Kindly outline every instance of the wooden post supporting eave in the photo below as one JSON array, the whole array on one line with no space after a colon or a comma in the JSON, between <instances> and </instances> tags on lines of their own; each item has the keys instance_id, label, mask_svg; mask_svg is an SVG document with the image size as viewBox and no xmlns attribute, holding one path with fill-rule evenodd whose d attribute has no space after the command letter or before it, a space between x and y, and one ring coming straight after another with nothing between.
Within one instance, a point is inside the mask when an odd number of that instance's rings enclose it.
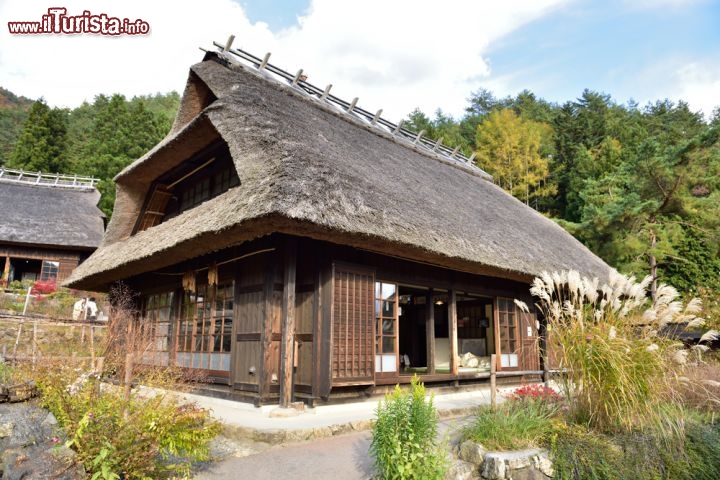
<instances>
[{"instance_id":1,"label":"wooden post supporting eave","mask_svg":"<svg viewBox=\"0 0 720 480\"><path fill-rule=\"evenodd\" d=\"M426 297L426 323L427 373L430 374L435 374L435 322L433 289L430 288Z\"/></svg>"},{"instance_id":2,"label":"wooden post supporting eave","mask_svg":"<svg viewBox=\"0 0 720 480\"><path fill-rule=\"evenodd\" d=\"M281 373L280 386L280 407L285 408L291 407L292 398L293 362L295 334L296 274L297 244L295 239L290 238L285 242L284 255L284 272L281 329L280 366Z\"/></svg>"},{"instance_id":3,"label":"wooden post supporting eave","mask_svg":"<svg viewBox=\"0 0 720 480\"><path fill-rule=\"evenodd\" d=\"M6 259L2 279L6 280L5 281L5 287L7 288L9 281L10 265L11 267L10 261L10 257L6 255Z\"/></svg>"},{"instance_id":4,"label":"wooden post supporting eave","mask_svg":"<svg viewBox=\"0 0 720 480\"><path fill-rule=\"evenodd\" d=\"M448 312L450 347L450 370L453 375L457 375L459 366L457 361L458 355L458 340L457 336L458 332L457 325L457 316L456 293L454 289L449 290Z\"/></svg>"}]
</instances>

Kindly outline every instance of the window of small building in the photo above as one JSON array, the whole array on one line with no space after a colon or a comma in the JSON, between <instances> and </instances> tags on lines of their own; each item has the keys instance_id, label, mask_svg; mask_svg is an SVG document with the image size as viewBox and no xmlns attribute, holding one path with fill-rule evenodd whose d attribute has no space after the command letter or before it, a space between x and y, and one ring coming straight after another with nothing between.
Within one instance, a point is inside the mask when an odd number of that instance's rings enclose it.
<instances>
[{"instance_id":1,"label":"window of small building","mask_svg":"<svg viewBox=\"0 0 720 480\"><path fill-rule=\"evenodd\" d=\"M58 279L57 278L59 270L59 262L53 261L43 260L41 269L40 280L45 281Z\"/></svg>"},{"instance_id":2,"label":"window of small building","mask_svg":"<svg viewBox=\"0 0 720 480\"><path fill-rule=\"evenodd\" d=\"M136 232L142 231L188 211L240 184L238 175L227 145L223 143L216 143L157 179L150 191L136 228Z\"/></svg>"},{"instance_id":3,"label":"window of small building","mask_svg":"<svg viewBox=\"0 0 720 480\"><path fill-rule=\"evenodd\" d=\"M219 372L226 375L230 368L231 339L234 297L234 291L233 282L228 283L217 285L199 285L196 292L186 292L183 298L182 312L178 325L176 340L177 348L177 365L183 367L209 370Z\"/></svg>"}]
</instances>

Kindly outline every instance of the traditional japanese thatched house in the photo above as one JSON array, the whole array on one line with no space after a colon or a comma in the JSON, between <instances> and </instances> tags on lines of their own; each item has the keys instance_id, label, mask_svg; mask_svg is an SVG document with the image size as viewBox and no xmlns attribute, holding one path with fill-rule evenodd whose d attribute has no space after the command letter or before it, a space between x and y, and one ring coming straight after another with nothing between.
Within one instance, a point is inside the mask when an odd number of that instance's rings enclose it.
<instances>
[{"instance_id":1,"label":"traditional japanese thatched house","mask_svg":"<svg viewBox=\"0 0 720 480\"><path fill-rule=\"evenodd\" d=\"M105 215L96 207L101 195L95 187L96 179L13 170L0 167L0 272L3 284L15 280L51 280L63 281L77 265L90 255L99 245L103 237Z\"/></svg>"},{"instance_id":2,"label":"traditional japanese thatched house","mask_svg":"<svg viewBox=\"0 0 720 480\"><path fill-rule=\"evenodd\" d=\"M557 225L502 191L486 173L437 142L430 142L350 103L343 101L303 80L302 71L293 76L243 51L223 49L192 66L178 116L169 137L118 175L116 208L101 247L75 271L68 283L77 288L107 289L120 280L141 294L143 320L155 331L154 353L144 360L205 370L212 378L259 402L278 401L284 406L292 398L325 398L339 391L407 381L416 372L428 383L473 380L489 377L489 354L497 353L497 369L504 374L522 375L540 369L535 315L521 315L513 300L520 299L530 304L529 283L541 271L574 268L589 276L605 276L610 268Z\"/></svg>"}]
</instances>

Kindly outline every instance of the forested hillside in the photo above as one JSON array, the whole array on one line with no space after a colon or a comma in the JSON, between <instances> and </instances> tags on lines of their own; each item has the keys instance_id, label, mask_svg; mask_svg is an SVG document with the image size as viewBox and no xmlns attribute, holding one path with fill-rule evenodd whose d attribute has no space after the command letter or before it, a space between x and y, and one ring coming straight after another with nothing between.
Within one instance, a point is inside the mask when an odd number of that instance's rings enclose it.
<instances>
[{"instance_id":1,"label":"forested hillside","mask_svg":"<svg viewBox=\"0 0 720 480\"><path fill-rule=\"evenodd\" d=\"M578 98L559 105L547 102L526 91L512 97L497 99L488 91L482 90L471 96L465 116L458 121L438 111L433 119L419 110L410 114L405 125L439 139L451 147L460 145L466 154L476 153L476 163L495 177L496 182L519 199L556 220L610 264L640 277L655 272L660 280L687 292L702 287L717 292L720 288L720 109L716 109L708 120L682 102L659 101L643 106L632 103L620 106L610 96L587 90Z\"/></svg>"},{"instance_id":2,"label":"forested hillside","mask_svg":"<svg viewBox=\"0 0 720 480\"><path fill-rule=\"evenodd\" d=\"M0 166L8 159L14 148L16 140L20 132L27 117L27 113L33 101L24 97L18 97L11 92L1 87L0 88Z\"/></svg>"},{"instance_id":3,"label":"forested hillside","mask_svg":"<svg viewBox=\"0 0 720 480\"><path fill-rule=\"evenodd\" d=\"M560 104L549 103L525 90L515 97L498 98L482 89L471 96L465 115L460 120L437 112L433 118L417 110L409 115L404 126L461 149L494 177L496 183L533 208L556 220L610 264L640 277L654 272L660 280L687 292L699 288L716 293L720 287L720 108L708 119L690 109L686 103L664 100L646 105L616 103L610 96L585 90L579 98ZM42 99L33 103L0 89L0 163L13 168L92 175L100 179L101 207L110 217L114 201L113 176L156 144L169 130L180 100L176 93L131 98L102 95L72 110L49 108Z\"/></svg>"},{"instance_id":4,"label":"forested hillside","mask_svg":"<svg viewBox=\"0 0 720 480\"><path fill-rule=\"evenodd\" d=\"M112 178L124 167L141 156L163 138L170 128L179 104L179 94L174 93L135 97L129 100L118 94L110 96L98 95L91 104L87 102L74 109L50 108L44 100L17 102L4 109L0 105L0 121L15 126L13 131L2 129L2 134L8 137L1 140L0 165L27 170L92 176L100 180L98 187L102 194L100 208L110 217L114 203L115 190ZM17 99L14 95L3 90L6 98Z\"/></svg>"}]
</instances>

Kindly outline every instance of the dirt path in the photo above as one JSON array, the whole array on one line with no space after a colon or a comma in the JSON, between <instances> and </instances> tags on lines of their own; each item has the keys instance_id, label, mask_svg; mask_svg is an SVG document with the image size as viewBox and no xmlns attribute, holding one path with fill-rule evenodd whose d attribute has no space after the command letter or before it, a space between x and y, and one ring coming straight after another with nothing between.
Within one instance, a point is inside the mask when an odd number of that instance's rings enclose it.
<instances>
[{"instance_id":1,"label":"dirt path","mask_svg":"<svg viewBox=\"0 0 720 480\"><path fill-rule=\"evenodd\" d=\"M368 451L371 436L369 432L360 432L305 442L273 446L257 453L241 457L231 457L208 465L195 476L196 480L213 480L247 478L255 480L299 479L367 480L373 476L374 470Z\"/></svg>"},{"instance_id":2,"label":"dirt path","mask_svg":"<svg viewBox=\"0 0 720 480\"><path fill-rule=\"evenodd\" d=\"M226 456L221 460L208 464L197 472L194 480L218 480L244 478L252 478L256 480L298 479L365 480L371 479L375 472L372 459L369 454L371 431L363 431L297 443L292 443L273 446L266 444L248 442L238 444L228 440L228 444L216 446L217 452L222 454L224 450ZM453 418L439 421L439 437L449 446L457 443L460 430L470 417Z\"/></svg>"}]
</instances>

